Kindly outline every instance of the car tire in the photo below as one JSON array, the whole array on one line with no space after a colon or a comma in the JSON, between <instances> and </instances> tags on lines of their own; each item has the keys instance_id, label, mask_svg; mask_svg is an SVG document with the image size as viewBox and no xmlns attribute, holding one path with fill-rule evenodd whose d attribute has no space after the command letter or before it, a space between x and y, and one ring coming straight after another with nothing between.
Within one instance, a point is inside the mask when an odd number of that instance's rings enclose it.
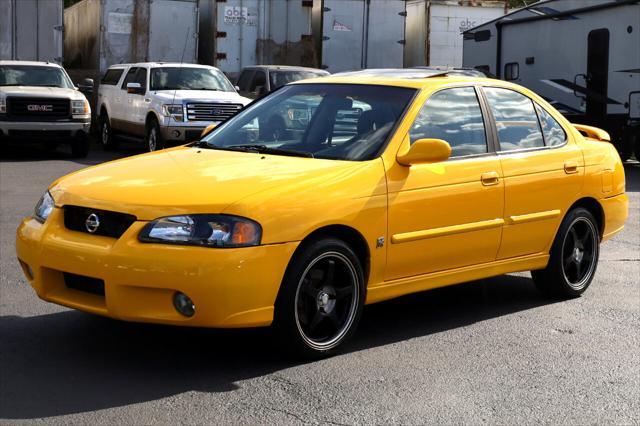
<instances>
[{"instance_id":1,"label":"car tire","mask_svg":"<svg viewBox=\"0 0 640 426\"><path fill-rule=\"evenodd\" d=\"M287 269L275 306L274 327L285 349L292 349L294 354L309 359L317 359L334 355L354 333L362 313L365 297L365 289L363 269L360 261L352 249L342 240L331 238L325 238L306 243L298 249Z\"/></svg>"},{"instance_id":2,"label":"car tire","mask_svg":"<svg viewBox=\"0 0 640 426\"><path fill-rule=\"evenodd\" d=\"M83 133L75 137L71 144L71 150L73 158L83 158L87 157L89 150L90 146L90 142L88 136Z\"/></svg>"},{"instance_id":3,"label":"car tire","mask_svg":"<svg viewBox=\"0 0 640 426\"><path fill-rule=\"evenodd\" d=\"M105 112L100 115L100 139L103 149L108 150L112 150L116 148L116 139L111 127L109 117Z\"/></svg>"},{"instance_id":4,"label":"car tire","mask_svg":"<svg viewBox=\"0 0 640 426\"><path fill-rule=\"evenodd\" d=\"M155 118L149 120L147 125L147 129L145 141L146 141L148 151L151 152L159 150L164 149L164 140L163 142L160 126L158 122Z\"/></svg>"},{"instance_id":5,"label":"car tire","mask_svg":"<svg viewBox=\"0 0 640 426\"><path fill-rule=\"evenodd\" d=\"M554 297L569 298L580 296L588 287L592 281L596 271L598 262L600 237L598 225L592 213L586 209L580 207L570 210L562 222L552 246L548 265L545 269L537 270L531 272L536 287L545 295Z\"/></svg>"}]
</instances>

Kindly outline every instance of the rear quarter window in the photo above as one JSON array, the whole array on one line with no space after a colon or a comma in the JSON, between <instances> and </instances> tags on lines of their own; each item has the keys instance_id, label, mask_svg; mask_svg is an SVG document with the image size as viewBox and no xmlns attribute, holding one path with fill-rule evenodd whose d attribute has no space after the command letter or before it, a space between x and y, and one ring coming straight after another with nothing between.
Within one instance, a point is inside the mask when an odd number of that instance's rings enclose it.
<instances>
[{"instance_id":1,"label":"rear quarter window","mask_svg":"<svg viewBox=\"0 0 640 426\"><path fill-rule=\"evenodd\" d=\"M104 75L101 80L101 84L108 85L117 85L117 84L121 77L124 71L124 69L109 69Z\"/></svg>"}]
</instances>

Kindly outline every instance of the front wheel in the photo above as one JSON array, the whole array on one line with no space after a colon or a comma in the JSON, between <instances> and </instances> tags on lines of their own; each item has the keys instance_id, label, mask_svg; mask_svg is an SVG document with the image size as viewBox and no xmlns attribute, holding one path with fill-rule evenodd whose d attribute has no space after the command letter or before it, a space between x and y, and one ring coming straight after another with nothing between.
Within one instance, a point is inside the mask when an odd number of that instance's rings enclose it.
<instances>
[{"instance_id":1,"label":"front wheel","mask_svg":"<svg viewBox=\"0 0 640 426\"><path fill-rule=\"evenodd\" d=\"M286 273L276 305L274 324L283 342L304 357L313 359L333 355L355 331L361 315L364 302L364 277L360 261L351 248L341 240L327 238L309 243L295 256Z\"/></svg>"},{"instance_id":2,"label":"front wheel","mask_svg":"<svg viewBox=\"0 0 640 426\"><path fill-rule=\"evenodd\" d=\"M161 133L160 127L158 121L152 118L147 126L147 134L146 139L149 152L160 150L164 148L164 144Z\"/></svg>"},{"instance_id":3,"label":"front wheel","mask_svg":"<svg viewBox=\"0 0 640 426\"><path fill-rule=\"evenodd\" d=\"M575 297L581 295L591 283L596 271L599 255L599 246L600 238L597 223L592 213L583 208L577 208L570 211L564 219L556 236L551 250L549 262L545 269L532 271L532 277L539 290L547 295L563 297Z\"/></svg>"}]
</instances>

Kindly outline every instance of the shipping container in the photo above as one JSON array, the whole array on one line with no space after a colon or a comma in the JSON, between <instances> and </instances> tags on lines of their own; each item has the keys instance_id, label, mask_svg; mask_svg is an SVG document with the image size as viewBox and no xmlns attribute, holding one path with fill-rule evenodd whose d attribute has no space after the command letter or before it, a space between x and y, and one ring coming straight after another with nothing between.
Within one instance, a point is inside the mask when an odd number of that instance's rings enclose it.
<instances>
[{"instance_id":1,"label":"shipping container","mask_svg":"<svg viewBox=\"0 0 640 426\"><path fill-rule=\"evenodd\" d=\"M214 65L232 77L237 75L243 67L259 64L296 65L318 67L318 58L312 37L311 20L313 0L227 0L223 2L216 0L200 0L200 24L199 57L200 63Z\"/></svg>"},{"instance_id":2,"label":"shipping container","mask_svg":"<svg viewBox=\"0 0 640 426\"><path fill-rule=\"evenodd\" d=\"M471 1L467 2L447 0L408 0L406 4L407 11L406 26L406 42L404 46L404 63L406 67L430 65L460 67L463 63L463 32L471 28L500 17L506 13L504 1Z\"/></svg>"},{"instance_id":3,"label":"shipping container","mask_svg":"<svg viewBox=\"0 0 640 426\"><path fill-rule=\"evenodd\" d=\"M84 0L64 10L65 37L64 35L65 63L67 68L89 70L103 72L112 64L149 61L180 62L192 63L197 61L198 21L198 0Z\"/></svg>"},{"instance_id":4,"label":"shipping container","mask_svg":"<svg viewBox=\"0 0 640 426\"><path fill-rule=\"evenodd\" d=\"M46 61L62 63L63 55L63 0L0 0L0 59Z\"/></svg>"}]
</instances>

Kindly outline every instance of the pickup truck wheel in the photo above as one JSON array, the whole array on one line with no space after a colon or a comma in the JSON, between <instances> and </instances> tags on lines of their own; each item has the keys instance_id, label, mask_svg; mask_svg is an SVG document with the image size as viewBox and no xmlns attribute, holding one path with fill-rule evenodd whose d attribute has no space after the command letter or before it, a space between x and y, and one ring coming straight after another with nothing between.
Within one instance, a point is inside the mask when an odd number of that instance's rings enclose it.
<instances>
[{"instance_id":1,"label":"pickup truck wheel","mask_svg":"<svg viewBox=\"0 0 640 426\"><path fill-rule=\"evenodd\" d=\"M354 252L347 244L340 240L332 238L325 238L307 243L293 258L286 272L275 306L274 326L284 348L290 348L305 358L316 359L333 355L354 333L362 313L365 297L364 276L361 264Z\"/></svg>"},{"instance_id":2,"label":"pickup truck wheel","mask_svg":"<svg viewBox=\"0 0 640 426\"><path fill-rule=\"evenodd\" d=\"M550 254L549 263L545 269L532 271L532 277L538 289L545 295L566 298L576 297L582 294L590 284L595 274L599 257L599 247L600 239L597 222L594 217L588 210L579 207L570 211L564 219L555 238Z\"/></svg>"},{"instance_id":3,"label":"pickup truck wheel","mask_svg":"<svg viewBox=\"0 0 640 426\"><path fill-rule=\"evenodd\" d=\"M101 143L104 149L107 150L116 149L116 141L111 128L108 116L105 112L100 117L100 137Z\"/></svg>"},{"instance_id":4,"label":"pickup truck wheel","mask_svg":"<svg viewBox=\"0 0 640 426\"><path fill-rule=\"evenodd\" d=\"M147 135L146 139L149 152L164 149L164 140L163 142L159 124L156 119L151 119L147 126Z\"/></svg>"},{"instance_id":5,"label":"pickup truck wheel","mask_svg":"<svg viewBox=\"0 0 640 426\"><path fill-rule=\"evenodd\" d=\"M90 143L89 138L84 134L77 136L71 143L71 149L73 157L78 158L83 158L87 157L89 151Z\"/></svg>"}]
</instances>

